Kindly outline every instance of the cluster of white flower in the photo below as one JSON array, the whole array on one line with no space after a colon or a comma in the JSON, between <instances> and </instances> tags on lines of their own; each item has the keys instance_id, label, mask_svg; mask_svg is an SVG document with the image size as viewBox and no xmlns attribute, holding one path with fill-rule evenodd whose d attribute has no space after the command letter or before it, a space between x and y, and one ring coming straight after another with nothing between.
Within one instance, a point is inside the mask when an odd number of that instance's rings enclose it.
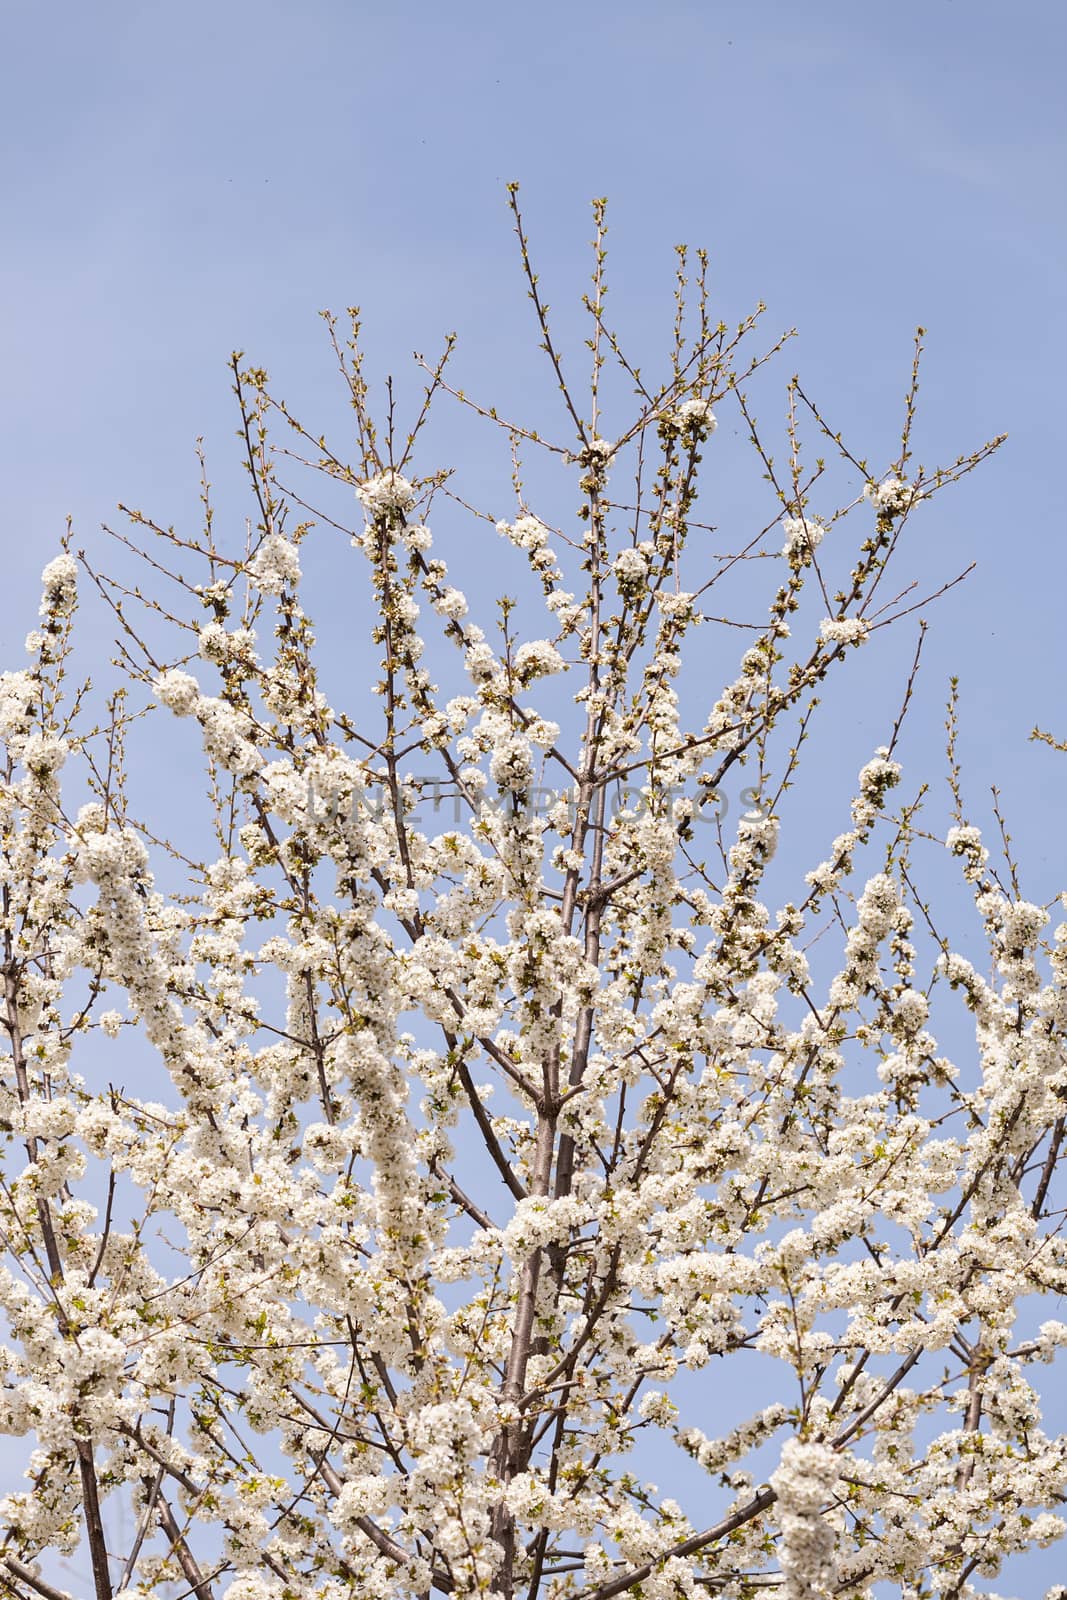
<instances>
[{"instance_id":1,"label":"cluster of white flower","mask_svg":"<svg viewBox=\"0 0 1067 1600\"><path fill-rule=\"evenodd\" d=\"M779 1402L764 1408L745 1422L719 1439L710 1439L697 1427L688 1427L677 1431L678 1444L709 1473L721 1472L759 1446L788 1421L788 1408Z\"/></svg>"},{"instance_id":2,"label":"cluster of white flower","mask_svg":"<svg viewBox=\"0 0 1067 1600\"><path fill-rule=\"evenodd\" d=\"M554 581L559 577L556 553L549 543L550 531L537 517L530 514L523 514L512 523L501 521L496 524L497 531L516 547L526 553L532 567L546 580Z\"/></svg>"},{"instance_id":3,"label":"cluster of white flower","mask_svg":"<svg viewBox=\"0 0 1067 1600\"><path fill-rule=\"evenodd\" d=\"M467 613L469 608L466 598L462 592L454 587L450 587L440 593L434 601L434 609L441 615L452 621L460 621Z\"/></svg>"},{"instance_id":4,"label":"cluster of white flower","mask_svg":"<svg viewBox=\"0 0 1067 1600\"><path fill-rule=\"evenodd\" d=\"M300 581L301 571L297 549L294 544L283 536L275 534L264 539L246 569L250 581L263 593L279 595L285 590L295 590Z\"/></svg>"},{"instance_id":5,"label":"cluster of white flower","mask_svg":"<svg viewBox=\"0 0 1067 1600\"><path fill-rule=\"evenodd\" d=\"M390 1478L379 1474L358 1473L346 1478L332 1510L333 1519L341 1529L354 1523L360 1518L371 1516L381 1516L388 1508L394 1497L396 1488Z\"/></svg>"},{"instance_id":6,"label":"cluster of white flower","mask_svg":"<svg viewBox=\"0 0 1067 1600\"><path fill-rule=\"evenodd\" d=\"M69 615L75 604L77 596L77 563L73 557L65 552L47 564L41 573L42 593L40 608L41 617Z\"/></svg>"},{"instance_id":7,"label":"cluster of white flower","mask_svg":"<svg viewBox=\"0 0 1067 1600\"><path fill-rule=\"evenodd\" d=\"M228 631L220 622L208 622L199 629L198 646L201 657L224 670L245 677L252 676L257 665L255 649L255 631L244 627Z\"/></svg>"},{"instance_id":8,"label":"cluster of white flower","mask_svg":"<svg viewBox=\"0 0 1067 1600\"><path fill-rule=\"evenodd\" d=\"M654 547L650 541L645 541L640 544L623 549L615 558L612 567L621 592L625 593L637 589L646 581L654 551Z\"/></svg>"},{"instance_id":9,"label":"cluster of white flower","mask_svg":"<svg viewBox=\"0 0 1067 1600\"><path fill-rule=\"evenodd\" d=\"M907 986L895 997L893 1013L895 1021L905 1034L915 1034L925 1026L929 1013L929 1002L924 994Z\"/></svg>"},{"instance_id":10,"label":"cluster of white flower","mask_svg":"<svg viewBox=\"0 0 1067 1600\"><path fill-rule=\"evenodd\" d=\"M14 735L25 733L30 725L34 704L40 692L38 684L32 675L25 671L0 673L0 738L7 740Z\"/></svg>"},{"instance_id":11,"label":"cluster of white flower","mask_svg":"<svg viewBox=\"0 0 1067 1600\"><path fill-rule=\"evenodd\" d=\"M668 428L696 441L707 438L717 428L717 420L711 406L710 402L696 398L689 398L662 415L661 420Z\"/></svg>"},{"instance_id":12,"label":"cluster of white flower","mask_svg":"<svg viewBox=\"0 0 1067 1600\"><path fill-rule=\"evenodd\" d=\"M548 640L536 640L526 642L519 646L514 657L514 668L519 681L526 684L537 678L556 674L564 670L564 662L555 647Z\"/></svg>"},{"instance_id":13,"label":"cluster of white flower","mask_svg":"<svg viewBox=\"0 0 1067 1600\"><path fill-rule=\"evenodd\" d=\"M517 548L532 552L540 551L549 543L550 533L547 527L535 516L525 513L512 524L502 520L496 524L497 532L507 538Z\"/></svg>"},{"instance_id":14,"label":"cluster of white flower","mask_svg":"<svg viewBox=\"0 0 1067 1600\"><path fill-rule=\"evenodd\" d=\"M602 467L610 460L614 452L614 447L611 442L600 437L594 437L588 441L581 453L581 459L586 466Z\"/></svg>"},{"instance_id":15,"label":"cluster of white flower","mask_svg":"<svg viewBox=\"0 0 1067 1600\"><path fill-rule=\"evenodd\" d=\"M500 663L491 645L486 641L480 628L473 626L466 630L466 668L475 685L484 686L502 677Z\"/></svg>"},{"instance_id":16,"label":"cluster of white flower","mask_svg":"<svg viewBox=\"0 0 1067 1600\"><path fill-rule=\"evenodd\" d=\"M870 482L865 486L864 496L879 512L894 517L902 515L923 497L921 492L916 486L910 485L896 477L890 476L878 483Z\"/></svg>"},{"instance_id":17,"label":"cluster of white flower","mask_svg":"<svg viewBox=\"0 0 1067 1600\"><path fill-rule=\"evenodd\" d=\"M547 719L539 717L534 717L525 724L524 733L531 743L541 749L551 749L559 739L561 730L559 724Z\"/></svg>"},{"instance_id":18,"label":"cluster of white flower","mask_svg":"<svg viewBox=\"0 0 1067 1600\"><path fill-rule=\"evenodd\" d=\"M794 1439L786 1441L778 1467L769 1479L777 1497L781 1533L779 1559L785 1581L784 1600L819 1600L828 1593L834 1578L835 1529L824 1513L837 1494L842 1473L842 1461L836 1452L825 1444Z\"/></svg>"},{"instance_id":19,"label":"cluster of white flower","mask_svg":"<svg viewBox=\"0 0 1067 1600\"><path fill-rule=\"evenodd\" d=\"M533 773L530 748L527 740L519 735L510 735L500 740L493 748L490 766L490 773L493 781L498 787L515 792L525 791L531 783Z\"/></svg>"},{"instance_id":20,"label":"cluster of white flower","mask_svg":"<svg viewBox=\"0 0 1067 1600\"><path fill-rule=\"evenodd\" d=\"M1004 946L1008 952L1019 952L1035 944L1042 930L1048 922L1048 913L1044 908L1027 902L1008 902L1003 908L1001 926Z\"/></svg>"},{"instance_id":21,"label":"cluster of white flower","mask_svg":"<svg viewBox=\"0 0 1067 1600\"><path fill-rule=\"evenodd\" d=\"M829 1001L833 1007L852 1007L865 989L877 979L880 946L892 932L906 928L910 916L900 905L897 887L890 875L882 873L876 875L868 881L857 905L857 924L849 932L846 942L846 965L830 984Z\"/></svg>"},{"instance_id":22,"label":"cluster of white flower","mask_svg":"<svg viewBox=\"0 0 1067 1600\"><path fill-rule=\"evenodd\" d=\"M693 595L683 591L660 591L656 597L657 609L664 620L676 624L682 624L693 618ZM676 658L668 665L661 652L657 662L657 668L662 671L667 668L670 676L674 676L681 667Z\"/></svg>"},{"instance_id":23,"label":"cluster of white flower","mask_svg":"<svg viewBox=\"0 0 1067 1600\"><path fill-rule=\"evenodd\" d=\"M848 618L825 618L820 625L820 638L825 642L837 644L860 644L869 636L869 625L866 620L858 617Z\"/></svg>"},{"instance_id":24,"label":"cluster of white flower","mask_svg":"<svg viewBox=\"0 0 1067 1600\"><path fill-rule=\"evenodd\" d=\"M261 761L255 742L255 731L247 714L222 698L201 696L195 713L203 728L205 752L224 768L239 778L248 777L260 767Z\"/></svg>"},{"instance_id":25,"label":"cluster of white flower","mask_svg":"<svg viewBox=\"0 0 1067 1600\"><path fill-rule=\"evenodd\" d=\"M178 716L186 716L195 713L200 703L201 695L200 685L192 675L179 669L172 669L160 675L155 684L155 692L159 701Z\"/></svg>"},{"instance_id":26,"label":"cluster of white flower","mask_svg":"<svg viewBox=\"0 0 1067 1600\"><path fill-rule=\"evenodd\" d=\"M946 847L952 854L964 859L964 875L969 881L976 882L981 878L985 865L988 860L988 850L983 846L981 832L976 826L954 826L948 830L945 841Z\"/></svg>"},{"instance_id":27,"label":"cluster of white flower","mask_svg":"<svg viewBox=\"0 0 1067 1600\"><path fill-rule=\"evenodd\" d=\"M827 531L825 525L818 517L810 515L783 518L782 527L785 534L785 542L782 549L782 554L792 561L800 562L811 556L822 541Z\"/></svg>"},{"instance_id":28,"label":"cluster of white flower","mask_svg":"<svg viewBox=\"0 0 1067 1600\"><path fill-rule=\"evenodd\" d=\"M743 814L738 823L737 838L729 853L731 872L736 875L749 872L757 863L761 865L771 859L776 852L779 830L778 819L767 813L753 810Z\"/></svg>"},{"instance_id":29,"label":"cluster of white flower","mask_svg":"<svg viewBox=\"0 0 1067 1600\"><path fill-rule=\"evenodd\" d=\"M412 523L406 523L400 533L400 542L410 551L425 554L432 548L433 542L432 532L427 525Z\"/></svg>"},{"instance_id":30,"label":"cluster of white flower","mask_svg":"<svg viewBox=\"0 0 1067 1600\"><path fill-rule=\"evenodd\" d=\"M876 811L883 805L887 792L898 784L901 773L900 764L890 758L888 747L882 745L876 752L875 757L862 768L858 776L859 795L864 805Z\"/></svg>"},{"instance_id":31,"label":"cluster of white flower","mask_svg":"<svg viewBox=\"0 0 1067 1600\"><path fill-rule=\"evenodd\" d=\"M388 519L399 519L406 516L415 504L416 492L411 482L395 469L386 469L358 484L356 495L371 520Z\"/></svg>"}]
</instances>

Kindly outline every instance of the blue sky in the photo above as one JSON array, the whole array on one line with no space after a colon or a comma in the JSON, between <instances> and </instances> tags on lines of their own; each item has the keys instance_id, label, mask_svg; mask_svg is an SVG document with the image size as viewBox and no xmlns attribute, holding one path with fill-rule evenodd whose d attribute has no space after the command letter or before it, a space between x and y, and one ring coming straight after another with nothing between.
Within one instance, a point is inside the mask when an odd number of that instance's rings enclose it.
<instances>
[{"instance_id":1,"label":"blue sky","mask_svg":"<svg viewBox=\"0 0 1067 1600\"><path fill-rule=\"evenodd\" d=\"M907 755L913 779L941 773L941 711L949 672L963 679L963 751L979 821L989 783L999 782L1024 865L1024 893L1046 900L1067 881L1058 757L1025 741L1034 721L1067 733L1061 682L1062 598L1067 589L1062 492L1067 140L1062 88L1067 12L1056 0L898 0L893 5L840 0L657 0L657 4L345 3L335 0L64 4L7 7L0 36L0 372L2 668L16 667L37 605L37 575L71 515L79 543L101 556L100 526L121 499L177 524L196 515L195 437L203 434L227 514L240 519L226 360L235 346L269 369L303 414L341 416L316 311L361 303L374 367L406 372L412 348L435 349L449 328L460 334L456 373L472 392L521 395L531 372L532 333L505 206L504 183L518 178L537 257L566 334L588 269L589 199L611 197L613 310L639 346L655 347L665 328L676 240L708 247L716 295L730 323L762 298L771 327L801 330L784 362L871 453L892 450L916 323L929 329L921 430L923 459L951 457L1004 430L1011 439L996 459L939 504L935 549L917 553L922 572L948 578L974 558L979 570L936 609ZM841 771L852 773L881 736L864 689L838 702Z\"/></svg>"}]
</instances>

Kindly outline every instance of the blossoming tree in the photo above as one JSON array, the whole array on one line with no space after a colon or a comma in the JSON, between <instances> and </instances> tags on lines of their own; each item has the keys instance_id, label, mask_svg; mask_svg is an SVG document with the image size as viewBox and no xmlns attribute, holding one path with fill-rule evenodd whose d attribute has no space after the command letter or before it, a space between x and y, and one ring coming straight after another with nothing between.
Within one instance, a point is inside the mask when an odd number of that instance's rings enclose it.
<instances>
[{"instance_id":1,"label":"blossoming tree","mask_svg":"<svg viewBox=\"0 0 1067 1600\"><path fill-rule=\"evenodd\" d=\"M1067 1288L1058 1179L1067 1095L1067 926L1044 943L1045 910L1003 886L963 809L954 765L955 813L938 837L989 959L967 960L919 893L917 802L893 809L901 709L807 874L778 846L781 819L818 694L862 664L864 640L921 603L888 582L915 519L991 447L932 472L913 467L913 381L900 446L887 470L874 473L833 433L793 379L785 467L769 455L748 408L755 317L733 332L711 320L699 270L690 330L679 271L678 320L669 370L652 385L625 355L604 311L602 205L589 300L592 385L584 400L565 375L515 211L540 337L558 380L566 432L560 440L497 421L514 445L516 504L498 530L543 608L540 637L518 632L516 604L503 604L498 634L468 621L468 603L431 539L438 511L456 523L461 503L444 474L417 463L429 403L447 402L445 363L430 369L426 403L402 438L391 420L375 427L356 338L333 337L356 418L354 452L325 443L271 395L265 376L234 358L253 509L247 544L227 547L214 532L178 533L132 513L154 591L83 564L117 622L129 692L150 703L156 749L198 724L215 846L203 859L139 818L123 750L147 708L119 694L92 727L70 688L79 566L69 549L49 563L30 665L1 678L4 1026L0 1429L28 1442L0 1505L0 1588L55 1600L79 1551L99 1600L126 1593L200 1600L341 1600L350 1596L971 1597L1004 1558L1050 1541L1067 1476L1067 1440L1043 1432L1032 1364L1051 1361L1067 1330L1030 1307ZM287 474L318 473L324 493L359 503L348 559L373 590L380 674L372 693L336 708L323 690L301 563L322 515ZM714 554L698 485L719 410L741 418L766 474L770 515L726 554ZM540 451L574 488L570 520L528 504L517 464ZM764 620L740 635L712 612L729 580L769 574ZM825 496L826 467L805 458L804 427L820 436L852 486L836 510ZM717 810L730 780L744 772L753 806L738 818ZM626 375L631 407L607 420L609 362ZM691 722L682 708L725 660L724 681ZM938 1017L963 1046L947 1056L933 1033ZM464 691L446 698L432 680L464 672ZM700 628L700 682L683 665Z\"/></svg>"}]
</instances>

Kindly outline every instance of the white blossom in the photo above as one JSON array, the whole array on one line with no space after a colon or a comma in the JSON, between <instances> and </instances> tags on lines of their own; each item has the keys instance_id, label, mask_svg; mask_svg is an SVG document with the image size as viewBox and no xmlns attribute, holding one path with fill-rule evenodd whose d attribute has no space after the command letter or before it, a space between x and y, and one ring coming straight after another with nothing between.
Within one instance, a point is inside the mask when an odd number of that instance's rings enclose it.
<instances>
[{"instance_id":1,"label":"white blossom","mask_svg":"<svg viewBox=\"0 0 1067 1600\"><path fill-rule=\"evenodd\" d=\"M0 673L0 737L7 739L13 735L26 732L29 726L34 704L39 692L36 681L30 673L22 671Z\"/></svg>"},{"instance_id":2,"label":"white blossom","mask_svg":"<svg viewBox=\"0 0 1067 1600\"><path fill-rule=\"evenodd\" d=\"M77 563L71 555L64 553L55 558L46 565L41 574L42 593L40 616L45 617L52 613L69 614L76 599Z\"/></svg>"},{"instance_id":3,"label":"white blossom","mask_svg":"<svg viewBox=\"0 0 1067 1600\"><path fill-rule=\"evenodd\" d=\"M916 487L906 483L897 477L889 476L879 483L869 482L864 488L864 497L879 511L895 516L901 515L922 498L922 492Z\"/></svg>"},{"instance_id":4,"label":"white blossom","mask_svg":"<svg viewBox=\"0 0 1067 1600\"><path fill-rule=\"evenodd\" d=\"M717 421L710 402L696 398L690 398L680 403L665 415L665 419L678 431L698 439L706 438L717 428Z\"/></svg>"},{"instance_id":5,"label":"white blossom","mask_svg":"<svg viewBox=\"0 0 1067 1600\"><path fill-rule=\"evenodd\" d=\"M392 516L406 516L415 503L415 489L408 479L394 469L387 469L363 481L356 489L357 497L367 513L373 519Z\"/></svg>"},{"instance_id":6,"label":"white blossom","mask_svg":"<svg viewBox=\"0 0 1067 1600\"><path fill-rule=\"evenodd\" d=\"M286 589L293 590L299 583L301 575L298 553L295 546L282 535L270 535L263 540L247 568L248 577L264 593L279 595Z\"/></svg>"},{"instance_id":7,"label":"white blossom","mask_svg":"<svg viewBox=\"0 0 1067 1600\"><path fill-rule=\"evenodd\" d=\"M824 1443L806 1442L793 1438L784 1444L779 1465L769 1481L777 1496L781 1531L780 1562L785 1581L785 1600L821 1600L829 1591L834 1579L835 1530L823 1513L838 1491L842 1464L835 1451Z\"/></svg>"},{"instance_id":8,"label":"white blossom","mask_svg":"<svg viewBox=\"0 0 1067 1600\"><path fill-rule=\"evenodd\" d=\"M786 537L782 552L786 556L791 558L812 554L826 534L826 527L818 517L806 514L798 517L783 518L782 527Z\"/></svg>"},{"instance_id":9,"label":"white blossom","mask_svg":"<svg viewBox=\"0 0 1067 1600\"><path fill-rule=\"evenodd\" d=\"M847 618L825 618L820 625L820 636L824 641L837 644L857 644L868 638L869 626L865 620L859 617Z\"/></svg>"},{"instance_id":10,"label":"white blossom","mask_svg":"<svg viewBox=\"0 0 1067 1600\"><path fill-rule=\"evenodd\" d=\"M178 669L172 669L158 676L155 685L155 690L158 700L179 716L185 716L195 712L200 701L201 693L197 680L190 674Z\"/></svg>"},{"instance_id":11,"label":"white blossom","mask_svg":"<svg viewBox=\"0 0 1067 1600\"><path fill-rule=\"evenodd\" d=\"M521 681L528 682L538 677L548 676L561 672L564 666L563 660L553 645L547 639L524 642L515 653L514 662L515 670Z\"/></svg>"}]
</instances>

